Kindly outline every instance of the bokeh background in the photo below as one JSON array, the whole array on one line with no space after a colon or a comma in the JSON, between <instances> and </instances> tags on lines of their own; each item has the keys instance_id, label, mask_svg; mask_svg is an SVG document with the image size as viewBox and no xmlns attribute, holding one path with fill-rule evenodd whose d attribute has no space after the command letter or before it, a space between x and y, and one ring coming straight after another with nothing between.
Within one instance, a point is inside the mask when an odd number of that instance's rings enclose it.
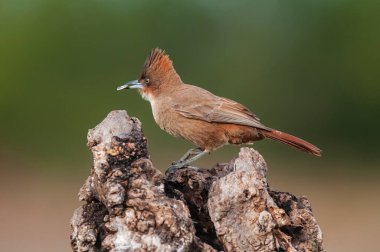
<instances>
[{"instance_id":1,"label":"bokeh background","mask_svg":"<svg viewBox=\"0 0 380 252\"><path fill-rule=\"evenodd\" d=\"M192 146L180 140L173 138L159 129L152 117L149 103L143 101L135 91L116 92L116 86L139 77L146 56L152 48L159 46L170 54L177 71L185 82L199 85L219 95L240 101L258 115L266 125L291 133L310 141L323 149L323 158L315 158L269 140L254 144L269 164L270 185L277 189L308 196L323 231L326 248L330 251L377 251L380 222L379 212L380 110L380 15L380 2L370 0L358 1L340 0L306 1L238 1L204 0L182 1L114 0L104 1L0 0L0 190L1 208L0 251L70 251L69 236L70 232L69 221L73 211L78 206L77 193L90 170L92 158L86 146L86 131L100 122L111 110L124 109L142 121L154 164L163 170ZM208 168L217 162L225 162L237 155L239 147L230 146L219 150L196 163Z\"/></svg>"}]
</instances>

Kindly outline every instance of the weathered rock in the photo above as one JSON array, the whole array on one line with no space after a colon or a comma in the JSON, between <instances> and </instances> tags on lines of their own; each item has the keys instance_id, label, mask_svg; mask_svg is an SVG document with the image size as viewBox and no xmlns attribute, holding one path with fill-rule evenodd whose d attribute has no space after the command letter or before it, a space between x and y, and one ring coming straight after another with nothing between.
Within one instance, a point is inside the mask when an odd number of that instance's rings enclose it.
<instances>
[{"instance_id":1,"label":"weathered rock","mask_svg":"<svg viewBox=\"0 0 380 252\"><path fill-rule=\"evenodd\" d=\"M211 218L215 226L216 232L226 251L276 251L280 249L287 251L322 251L322 233L318 226L305 198L297 198L290 194L271 191L266 180L267 167L265 161L258 152L250 148L242 148L237 159L233 163L234 171L214 182L209 192L208 206Z\"/></svg>"},{"instance_id":2,"label":"weathered rock","mask_svg":"<svg viewBox=\"0 0 380 252\"><path fill-rule=\"evenodd\" d=\"M195 242L195 230L188 209L183 202L166 196L164 190L163 177L160 171L154 168L148 157L146 140L143 136L140 122L135 118L129 118L125 111L114 111L109 114L105 120L88 133L88 145L91 149L94 159L94 166L89 177L80 191L79 198L88 202L75 211L71 224L73 230L71 238L73 251L187 251Z\"/></svg>"},{"instance_id":3,"label":"weathered rock","mask_svg":"<svg viewBox=\"0 0 380 252\"><path fill-rule=\"evenodd\" d=\"M147 143L141 129L141 124L138 119L129 117L125 111L113 111L97 126L88 133L88 145L94 156L94 165L89 176L80 190L79 199L87 203L75 210L71 223L72 228L71 243L74 251L213 251L323 251L322 233L312 213L310 205L306 197L298 198L288 193L272 191L267 184L267 166L262 156L256 151L250 148L242 148L239 157L227 164L220 164L211 169L201 169L190 167L179 170L165 177L153 165L148 156Z\"/></svg>"}]
</instances>

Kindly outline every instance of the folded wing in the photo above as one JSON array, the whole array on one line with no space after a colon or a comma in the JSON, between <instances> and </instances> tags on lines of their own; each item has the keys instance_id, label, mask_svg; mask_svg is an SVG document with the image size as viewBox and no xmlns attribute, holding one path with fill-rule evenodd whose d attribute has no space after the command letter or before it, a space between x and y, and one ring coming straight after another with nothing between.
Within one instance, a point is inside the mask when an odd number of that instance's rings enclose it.
<instances>
[{"instance_id":1,"label":"folded wing","mask_svg":"<svg viewBox=\"0 0 380 252\"><path fill-rule=\"evenodd\" d=\"M244 106L236 102L226 98L216 96L206 90L193 86L187 85L192 88L185 88L179 97L178 101L175 101L174 109L183 116L188 118L206 121L212 123L228 123L241 125L254 127L265 130L273 130L261 123L258 117L257 117ZM196 96L190 95L186 92L191 92L196 93ZM182 96L185 99L181 99Z\"/></svg>"}]
</instances>

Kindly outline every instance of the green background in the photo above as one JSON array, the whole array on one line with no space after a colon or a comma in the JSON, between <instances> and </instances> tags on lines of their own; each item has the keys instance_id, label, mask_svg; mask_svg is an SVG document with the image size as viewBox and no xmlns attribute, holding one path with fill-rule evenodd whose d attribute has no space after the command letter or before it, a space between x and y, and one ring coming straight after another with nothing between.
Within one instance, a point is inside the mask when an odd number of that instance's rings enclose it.
<instances>
[{"instance_id":1,"label":"green background","mask_svg":"<svg viewBox=\"0 0 380 252\"><path fill-rule=\"evenodd\" d=\"M169 53L183 81L203 87L218 95L239 101L257 114L266 125L298 136L312 142L323 150L323 158L315 158L269 140L254 145L264 156L269 166L273 187L298 194L308 195L325 235L327 249L331 251L356 251L349 240L362 232L353 227L359 225L370 233L380 221L369 207L371 195L379 192L380 90L379 51L380 35L380 1L273 1L222 1L218 0L176 1L70 1L24 0L8 1L0 0L0 154L2 213L9 222L14 218L25 226L21 236L24 243L15 242L16 226L3 233L0 244L3 251L22 251L22 245L30 244L29 251L69 251L68 222L72 212L79 204L76 200L76 193L91 167L91 155L86 146L86 131L100 122L111 110L124 109L142 121L153 161L163 171L170 162L179 158L191 145L166 134L154 122L149 104L134 91L116 92L116 86L140 76L144 60L152 48L158 46ZM238 154L238 147L229 146L201 159L197 164L208 168L217 162L226 162ZM374 249L375 237L370 235L358 248ZM345 221L354 216L357 220L350 223ZM364 211L365 220L357 218Z\"/></svg>"}]
</instances>

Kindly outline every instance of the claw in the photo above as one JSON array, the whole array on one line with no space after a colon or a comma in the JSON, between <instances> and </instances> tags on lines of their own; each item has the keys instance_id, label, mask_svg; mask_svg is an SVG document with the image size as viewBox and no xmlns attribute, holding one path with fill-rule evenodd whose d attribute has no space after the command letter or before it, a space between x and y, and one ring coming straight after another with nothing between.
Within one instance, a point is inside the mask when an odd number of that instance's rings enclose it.
<instances>
[{"instance_id":1,"label":"claw","mask_svg":"<svg viewBox=\"0 0 380 252\"><path fill-rule=\"evenodd\" d=\"M177 161L173 161L170 166L179 166L181 163L181 161L179 160Z\"/></svg>"},{"instance_id":2,"label":"claw","mask_svg":"<svg viewBox=\"0 0 380 252\"><path fill-rule=\"evenodd\" d=\"M186 167L186 164L184 162L180 161L176 161L172 163L168 168L165 173L167 175L175 172L176 170Z\"/></svg>"},{"instance_id":3,"label":"claw","mask_svg":"<svg viewBox=\"0 0 380 252\"><path fill-rule=\"evenodd\" d=\"M205 151L199 148L195 148L197 149L192 149L187 152L180 160L172 162L171 164L166 171L165 174L168 175L175 172L177 170L182 168L187 167L188 164L196 160L207 153L209 152L207 151Z\"/></svg>"}]
</instances>

